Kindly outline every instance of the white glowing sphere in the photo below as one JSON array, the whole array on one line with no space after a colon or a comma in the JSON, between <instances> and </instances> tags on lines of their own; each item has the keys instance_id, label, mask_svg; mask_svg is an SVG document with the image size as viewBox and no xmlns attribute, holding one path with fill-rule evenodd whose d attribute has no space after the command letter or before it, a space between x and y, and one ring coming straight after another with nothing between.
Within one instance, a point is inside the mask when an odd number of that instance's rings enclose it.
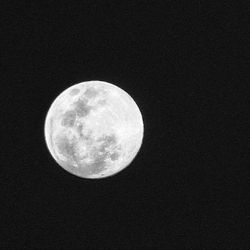
<instances>
[{"instance_id":1,"label":"white glowing sphere","mask_svg":"<svg viewBox=\"0 0 250 250\"><path fill-rule=\"evenodd\" d=\"M76 84L63 91L54 101L50 107L46 117L44 130L46 143L51 154L57 163L63 168L69 172L80 177L87 178L104 178L116 174L128 166L133 160L139 151L142 144L144 129L143 121L141 113L137 105L130 95L120 88L112 84L101 81L89 81Z\"/></svg>"}]
</instances>

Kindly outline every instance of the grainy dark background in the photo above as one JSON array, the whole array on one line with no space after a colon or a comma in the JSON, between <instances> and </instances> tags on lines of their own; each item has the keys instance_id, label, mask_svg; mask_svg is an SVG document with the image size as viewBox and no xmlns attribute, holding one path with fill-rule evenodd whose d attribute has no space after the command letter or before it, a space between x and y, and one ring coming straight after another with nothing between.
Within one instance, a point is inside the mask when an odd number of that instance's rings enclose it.
<instances>
[{"instance_id":1,"label":"grainy dark background","mask_svg":"<svg viewBox=\"0 0 250 250\"><path fill-rule=\"evenodd\" d=\"M125 3L109 1L14 1L5 1L1 3L1 91L1 187L1 249L249 249L249 169L247 144L249 140L247 119L249 87L249 4L236 1L198 1L129 1ZM127 91L135 99L144 117L145 133L142 148L133 163L125 170L110 178L95 181L78 178L61 169L49 154L45 144L43 129L46 114L50 105L57 95L72 84L90 80L101 80L113 83Z\"/></svg>"}]
</instances>

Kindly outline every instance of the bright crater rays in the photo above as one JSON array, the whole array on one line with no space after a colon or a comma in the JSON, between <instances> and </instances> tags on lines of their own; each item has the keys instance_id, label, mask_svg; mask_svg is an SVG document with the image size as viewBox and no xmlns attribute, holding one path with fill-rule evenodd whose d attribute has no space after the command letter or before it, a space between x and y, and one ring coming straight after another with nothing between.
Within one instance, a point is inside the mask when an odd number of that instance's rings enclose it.
<instances>
[{"instance_id":1,"label":"bright crater rays","mask_svg":"<svg viewBox=\"0 0 250 250\"><path fill-rule=\"evenodd\" d=\"M47 114L45 124L45 138L47 146L52 156L60 166L69 172L80 177L87 178L104 178L116 174L128 166L133 160L137 154L141 146L143 138L143 122L141 113L135 102L130 95L120 88L110 83L99 81L89 81L74 85L62 92L55 100L52 104Z\"/></svg>"}]
</instances>

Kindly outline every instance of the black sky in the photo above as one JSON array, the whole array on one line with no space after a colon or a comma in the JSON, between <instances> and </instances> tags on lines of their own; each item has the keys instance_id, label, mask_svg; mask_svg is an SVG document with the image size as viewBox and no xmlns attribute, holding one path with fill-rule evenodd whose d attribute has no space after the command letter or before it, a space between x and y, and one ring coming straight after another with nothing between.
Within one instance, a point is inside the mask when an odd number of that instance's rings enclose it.
<instances>
[{"instance_id":1,"label":"black sky","mask_svg":"<svg viewBox=\"0 0 250 250\"><path fill-rule=\"evenodd\" d=\"M249 43L249 5L224 1L213 3L201 1L127 1L125 3L106 1L69 1L65 3L57 1L5 1L1 6L2 42L1 105L2 113L1 132L2 136L1 193L2 239L0 249L249 249L249 199L248 188L249 164L245 144L250 141L247 132L247 96L249 92L249 60L247 56ZM50 105L57 95L73 84L90 80L102 80L118 85L132 96L140 108L143 115L145 130L142 148L133 162L127 169L112 177L95 181L78 178L61 169L52 158L47 149L43 133L45 117Z\"/></svg>"}]
</instances>

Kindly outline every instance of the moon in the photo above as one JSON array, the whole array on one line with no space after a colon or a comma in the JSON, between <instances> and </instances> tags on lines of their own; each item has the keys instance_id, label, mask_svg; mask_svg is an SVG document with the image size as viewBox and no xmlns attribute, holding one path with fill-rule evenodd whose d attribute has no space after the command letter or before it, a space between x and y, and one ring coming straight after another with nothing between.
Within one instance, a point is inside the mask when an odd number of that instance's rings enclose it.
<instances>
[{"instance_id":1,"label":"moon","mask_svg":"<svg viewBox=\"0 0 250 250\"><path fill-rule=\"evenodd\" d=\"M108 177L116 174L130 165L138 153L141 147L143 139L144 127L142 115L137 105L131 96L127 92L115 85L107 82L97 81L92 81L82 82L71 86L58 95L51 105L47 113L45 121L44 130L46 145L55 161L64 169L72 174L83 178L96 179Z\"/></svg>"}]
</instances>

